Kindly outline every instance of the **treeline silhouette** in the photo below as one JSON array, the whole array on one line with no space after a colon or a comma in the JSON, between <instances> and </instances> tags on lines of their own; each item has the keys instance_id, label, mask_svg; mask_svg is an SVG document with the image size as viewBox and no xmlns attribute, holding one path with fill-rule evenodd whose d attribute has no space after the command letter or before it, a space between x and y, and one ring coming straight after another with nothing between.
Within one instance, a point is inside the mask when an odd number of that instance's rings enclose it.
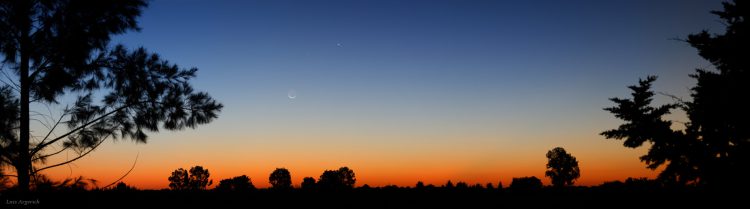
<instances>
[{"instance_id":1,"label":"treeline silhouette","mask_svg":"<svg viewBox=\"0 0 750 209\"><path fill-rule=\"evenodd\" d=\"M297 189L308 191L341 192L355 189L356 178L354 170L345 166L335 170L325 170L317 180L312 177L305 177L298 188L292 187L291 172L285 168L277 168L269 175L268 180L271 186L268 190L279 191L287 191ZM557 147L547 152L548 161L546 175L551 179L554 186L559 188L573 185L574 181L581 176L577 160L562 147ZM198 191L207 190L212 183L209 170L201 166L194 166L189 169L179 168L172 172L168 178L170 190L181 191ZM439 188L443 190L465 190L469 189L478 190L503 190L501 181L496 188L492 183L469 185L465 182L458 182L454 185L449 179L445 184L438 187L431 185L425 185L420 181L416 183L415 189L430 190ZM234 191L250 191L257 190L249 177L243 175L221 180L214 190L223 192ZM539 178L533 176L527 177L514 178L509 188L510 190L527 192L541 190L544 186ZM392 188L409 189L413 187L400 187L391 185L385 187ZM374 189L366 184L359 189ZM132 191L132 187L123 186Z\"/></svg>"},{"instance_id":2,"label":"treeline silhouette","mask_svg":"<svg viewBox=\"0 0 750 209\"><path fill-rule=\"evenodd\" d=\"M209 188L210 176L208 169L198 166L189 169L177 169L176 175L169 175L171 188L158 190L142 190L121 182L110 188L100 188L88 189L83 180L64 183L51 183L49 188L32 193L31 198L37 198L59 207L86 208L100 208L105 205L109 208L132 208L146 205L150 208L214 208L237 207L282 208L467 208L486 207L501 208L505 207L520 208L560 207L564 208L595 207L617 203L617 207L666 207L670 208L689 207L696 203L705 204L709 203L716 207L724 207L742 200L741 194L728 192L724 193L709 192L698 187L670 187L655 179L637 178L629 178L623 181L613 181L594 186L554 185L544 185L540 179L534 176L516 177L505 188L502 182L484 184L448 181L440 185L426 184L420 181L412 185L387 185L383 186L357 185L353 170L345 167L339 169L324 171L317 179L305 176L299 186L295 186L291 180L292 172L282 168L274 170L269 176L270 188L256 188L250 177L243 175L220 180L216 188ZM17 197L12 193L4 193L2 198L13 199ZM190 170L202 170L197 175L192 176ZM183 171L188 171L186 179Z\"/></svg>"},{"instance_id":3,"label":"treeline silhouette","mask_svg":"<svg viewBox=\"0 0 750 209\"><path fill-rule=\"evenodd\" d=\"M482 207L490 205L502 205L514 207L543 207L554 206L575 198L575 204L563 204L568 206L581 205L593 206L603 202L621 200L618 198L632 198L637 200L623 205L654 201L658 204L670 203L669 208L688 204L679 200L686 197L702 198L702 201L714 200L715 196L722 194L721 198L735 197L739 193L710 191L700 187L678 187L672 184L664 184L660 179L629 178L624 181L612 181L594 186L576 186L574 181L580 177L579 161L571 154L559 146L548 151L546 155L548 159L545 175L553 183L547 186L536 176L515 177L506 188L502 182L481 184L447 180L444 184L437 185L429 184L419 181L412 185L388 185L375 187L365 184L358 186L355 171L347 166L323 171L319 177L304 177L298 186L294 186L292 179L293 173L285 168L277 168L268 175L268 181L271 186L267 188L257 188L250 177L244 175L223 179L212 189L213 182L209 169L199 165L188 168L177 168L167 176L170 188L158 190L142 190L122 182L106 188L97 188L95 180L80 177L57 182L42 176L33 182L32 187L35 197L64 206L77 199L85 202L86 207L98 207L102 204L127 198L133 202L112 206L110 208L130 208L140 204L147 204L157 207L178 207L196 208L221 206L225 207L239 205L264 205L284 208L307 207L332 207L328 204L354 205L368 203L356 207L420 208L431 207ZM17 194L7 193L6 197L14 198ZM548 201L539 201L540 198Z\"/></svg>"}]
</instances>

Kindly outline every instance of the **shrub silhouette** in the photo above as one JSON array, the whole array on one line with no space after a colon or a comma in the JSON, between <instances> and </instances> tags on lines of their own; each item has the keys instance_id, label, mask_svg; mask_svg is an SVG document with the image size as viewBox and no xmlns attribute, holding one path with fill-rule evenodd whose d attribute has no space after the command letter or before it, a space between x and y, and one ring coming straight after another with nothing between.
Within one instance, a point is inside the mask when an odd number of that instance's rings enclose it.
<instances>
[{"instance_id":1,"label":"shrub silhouette","mask_svg":"<svg viewBox=\"0 0 750 209\"><path fill-rule=\"evenodd\" d=\"M271 173L269 177L269 181L272 186L273 189L282 190L287 190L292 188L291 176L289 171L287 169L283 168L277 168Z\"/></svg>"},{"instance_id":2,"label":"shrub silhouette","mask_svg":"<svg viewBox=\"0 0 750 209\"><path fill-rule=\"evenodd\" d=\"M245 175L241 175L243 176L238 176L231 178L221 180L215 189L218 191L232 191L245 192L249 191L254 190L256 189L252 183L250 178Z\"/></svg>"},{"instance_id":3,"label":"shrub silhouette","mask_svg":"<svg viewBox=\"0 0 750 209\"><path fill-rule=\"evenodd\" d=\"M513 178L509 188L511 191L518 192L529 192L538 191L542 189L543 185L541 181L541 180L534 176L530 176L532 177L527 177Z\"/></svg>"},{"instance_id":4,"label":"shrub silhouette","mask_svg":"<svg viewBox=\"0 0 750 209\"><path fill-rule=\"evenodd\" d=\"M562 147L557 147L547 152L546 157L548 158L547 169L544 175L551 178L552 184L556 187L562 187L568 185L572 185L576 179L580 177L580 171L578 166L578 162L575 157L568 153Z\"/></svg>"},{"instance_id":5,"label":"shrub silhouette","mask_svg":"<svg viewBox=\"0 0 750 209\"><path fill-rule=\"evenodd\" d=\"M205 190L207 186L209 186L214 182L211 180L209 180L210 175L209 171L201 166L190 167L189 173L184 168L180 168L172 172L171 176L167 179L170 181L169 187L173 190L178 190L182 191L187 190Z\"/></svg>"}]
</instances>

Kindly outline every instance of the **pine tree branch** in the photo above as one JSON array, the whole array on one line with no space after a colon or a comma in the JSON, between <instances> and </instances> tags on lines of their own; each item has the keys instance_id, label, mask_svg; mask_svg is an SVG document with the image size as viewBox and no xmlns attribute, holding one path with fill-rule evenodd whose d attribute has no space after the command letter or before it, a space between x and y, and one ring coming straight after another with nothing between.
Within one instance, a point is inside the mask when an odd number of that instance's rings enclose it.
<instances>
[{"instance_id":1,"label":"pine tree branch","mask_svg":"<svg viewBox=\"0 0 750 209\"><path fill-rule=\"evenodd\" d=\"M37 169L31 172L31 176L39 172L47 169L56 167L64 165L75 161L89 154L101 145L108 137L112 135L111 133L106 136L102 138L99 142L84 153L72 159L56 164Z\"/></svg>"},{"instance_id":2,"label":"pine tree branch","mask_svg":"<svg viewBox=\"0 0 750 209\"><path fill-rule=\"evenodd\" d=\"M63 113L54 125L49 131L43 139L39 144L44 144L44 143L52 133L54 130L59 124L65 115L67 115L67 113ZM33 152L32 154L34 154Z\"/></svg>"},{"instance_id":3,"label":"pine tree branch","mask_svg":"<svg viewBox=\"0 0 750 209\"><path fill-rule=\"evenodd\" d=\"M73 129L66 133L50 141L45 143L41 143L34 148L31 152L31 156L35 154L39 151L50 145L86 127L105 118L110 115L120 111L127 108L131 106L132 105L124 105L114 110L92 120L78 127Z\"/></svg>"}]
</instances>

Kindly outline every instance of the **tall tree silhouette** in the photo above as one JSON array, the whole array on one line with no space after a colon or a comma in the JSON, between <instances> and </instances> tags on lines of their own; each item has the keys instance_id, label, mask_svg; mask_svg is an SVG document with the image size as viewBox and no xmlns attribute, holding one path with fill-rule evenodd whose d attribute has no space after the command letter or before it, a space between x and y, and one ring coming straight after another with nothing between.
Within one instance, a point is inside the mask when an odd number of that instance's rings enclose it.
<instances>
[{"instance_id":1,"label":"tall tree silhouette","mask_svg":"<svg viewBox=\"0 0 750 209\"><path fill-rule=\"evenodd\" d=\"M750 110L750 60L746 58L750 51L750 23L746 22L750 15L750 6L747 1L734 1L734 3L723 2L724 11L711 12L721 18L726 26L724 34L712 35L705 31L688 36L687 42L693 47L697 49L700 56L711 62L718 72L704 69L698 69L696 74L690 75L697 80L697 84L692 90L692 101L686 103L685 110L688 114L690 121L686 130L688 136L699 139L705 152L701 154L706 158L698 162L703 164L699 178L704 183L725 186L735 185L740 186L750 186L750 181L746 176L746 169L750 167Z\"/></svg>"},{"instance_id":2,"label":"tall tree silhouette","mask_svg":"<svg viewBox=\"0 0 750 209\"><path fill-rule=\"evenodd\" d=\"M561 147L557 147L547 152L546 157L548 158L547 169L544 176L550 177L552 184L557 187L562 187L568 185L572 185L576 179L580 177L580 171L577 159Z\"/></svg>"},{"instance_id":3,"label":"tall tree silhouette","mask_svg":"<svg viewBox=\"0 0 750 209\"><path fill-rule=\"evenodd\" d=\"M1 116L4 123L12 120L11 126L3 126L0 141L1 162L15 166L19 190L28 191L31 176L43 170L73 162L93 151L107 138L129 138L141 143L146 143L148 131L177 130L211 122L223 107L204 92L195 92L188 81L195 76L197 69L184 69L140 48L132 51L121 45L109 46L111 36L139 29L136 19L147 4L141 0L85 1L59 0L0 0L0 53L4 58L0 69L9 81L4 81L1 99L4 103L2 112L11 114ZM30 103L59 104L66 95L76 99L57 116L46 115L55 119L51 124L45 124L49 130L36 130L44 136L31 139L30 120L41 120L31 113ZM79 155L62 162L46 164L46 158L74 149ZM94 102L95 95L101 98L100 102ZM60 148L48 153L48 148Z\"/></svg>"},{"instance_id":4,"label":"tall tree silhouette","mask_svg":"<svg viewBox=\"0 0 750 209\"><path fill-rule=\"evenodd\" d=\"M277 168L271 173L269 177L269 181L272 186L273 189L282 190L284 190L291 189L292 185L290 172L287 169L283 168Z\"/></svg>"},{"instance_id":5,"label":"tall tree silhouette","mask_svg":"<svg viewBox=\"0 0 750 209\"><path fill-rule=\"evenodd\" d=\"M711 12L718 15L726 26L724 34L711 35L706 31L689 35L686 42L698 50L699 55L712 63L716 70L698 69L690 76L697 80L697 85L691 89L692 101L686 101L676 98L676 103L654 107L650 104L654 95L650 85L657 79L651 76L639 81L639 85L628 87L633 91L631 99L611 98L617 106L604 109L627 122L618 128L603 132L604 137L616 139L625 139L625 146L633 148L640 146L647 141L652 143L648 153L640 158L652 169L667 164L658 177L663 182L682 185L692 183L713 187L740 186L749 186L750 180L744 177L745 171L750 165L750 120L750 97L750 73L748 69L750 62L746 56L750 53L749 26L746 20L750 12L746 1L723 2L724 10ZM685 130L673 130L671 121L662 118L676 108L681 108L686 112L689 120L685 125Z\"/></svg>"}]
</instances>

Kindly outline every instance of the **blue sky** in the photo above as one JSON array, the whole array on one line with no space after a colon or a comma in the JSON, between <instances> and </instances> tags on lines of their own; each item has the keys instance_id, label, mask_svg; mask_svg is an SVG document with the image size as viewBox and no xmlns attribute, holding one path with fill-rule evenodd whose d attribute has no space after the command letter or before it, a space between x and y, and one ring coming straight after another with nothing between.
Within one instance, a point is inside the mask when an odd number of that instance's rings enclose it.
<instances>
[{"instance_id":1,"label":"blue sky","mask_svg":"<svg viewBox=\"0 0 750 209\"><path fill-rule=\"evenodd\" d=\"M385 112L397 115L408 112L429 118L452 112L462 115L488 116L498 112L524 112L531 116L544 111L575 113L574 108L600 109L608 97L623 96L625 85L634 84L637 78L652 74L662 76L659 87L676 94L684 94L692 81L686 77L696 67L706 67L687 44L672 40L703 29L719 32L721 28L708 11L721 7L716 1L608 1L532 1L519 3L514 1L208 1L153 1L140 20L143 31L122 36L118 41L132 47L144 46L183 66L200 68L196 86L209 92L227 105L222 121L242 122L252 118L293 117L301 112L338 117L378 116ZM273 108L279 115L254 115L259 108ZM293 88L299 95L291 105L286 95ZM565 113L548 113L565 118ZM235 120L232 116L247 116Z\"/></svg>"},{"instance_id":2,"label":"blue sky","mask_svg":"<svg viewBox=\"0 0 750 209\"><path fill-rule=\"evenodd\" d=\"M705 29L719 33L724 29L708 11L721 9L720 1L372 1L188 1L153 1L140 19L141 31L118 36L114 40L132 48L142 46L181 66L200 68L194 84L197 89L207 91L226 106L217 122L194 131L156 134L153 140L171 140L187 136L204 139L184 142L207 153L228 153L249 158L264 158L243 153L260 153L264 150L300 150L313 147L323 153L345 153L321 157L321 163L341 159L363 159L338 162L358 166L382 163L389 166L371 167L384 170L429 163L429 158L441 158L445 152L475 152L483 147L503 147L476 158L456 158L457 170L491 166L514 165L497 159L535 157L533 162L543 161L545 151L555 146L564 146L584 162L607 155L621 156L633 166L644 167L636 158L645 150L628 150L616 141L605 140L597 134L621 123L601 108L612 105L607 98L628 96L627 85L635 84L640 76L659 75L655 89L685 97L694 82L687 76L696 68L710 67L686 43L674 40ZM306 164L297 155L275 157L271 163ZM145 145L156 150L169 145L156 143ZM381 171L383 178L404 173ZM195 163L201 157L196 157L175 164ZM291 100L286 94L293 89L298 96ZM359 150L368 154L358 155L345 150ZM223 149L219 146L242 147L247 149ZM420 160L401 162L416 155ZM502 173L508 177L527 173ZM596 166L609 164L603 160ZM370 158L391 159L375 161ZM649 173L643 169L636 174ZM616 172L614 168L602 172Z\"/></svg>"}]
</instances>

